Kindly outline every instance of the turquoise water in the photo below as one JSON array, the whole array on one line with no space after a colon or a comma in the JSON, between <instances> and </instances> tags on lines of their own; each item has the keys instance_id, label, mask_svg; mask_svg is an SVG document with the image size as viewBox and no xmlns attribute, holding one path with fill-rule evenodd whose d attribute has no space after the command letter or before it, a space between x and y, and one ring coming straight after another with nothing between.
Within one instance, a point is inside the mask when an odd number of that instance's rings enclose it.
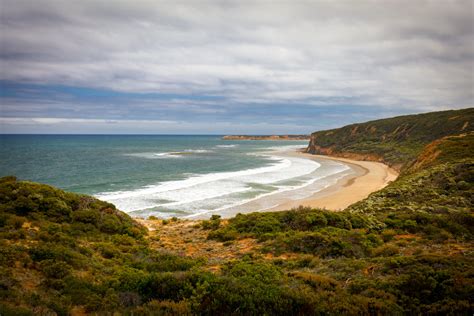
<instances>
[{"instance_id":1,"label":"turquoise water","mask_svg":"<svg viewBox=\"0 0 474 316\"><path fill-rule=\"evenodd\" d=\"M220 136L155 136L53 135L0 135L0 175L15 175L22 179L50 184L69 191L90 194L113 203L119 208L135 215L184 216L211 211L215 212L264 195L308 185L316 171L330 174L342 171L340 166L327 167L311 160L278 155L284 149L307 146L307 142L283 141L223 141Z\"/></svg>"}]
</instances>

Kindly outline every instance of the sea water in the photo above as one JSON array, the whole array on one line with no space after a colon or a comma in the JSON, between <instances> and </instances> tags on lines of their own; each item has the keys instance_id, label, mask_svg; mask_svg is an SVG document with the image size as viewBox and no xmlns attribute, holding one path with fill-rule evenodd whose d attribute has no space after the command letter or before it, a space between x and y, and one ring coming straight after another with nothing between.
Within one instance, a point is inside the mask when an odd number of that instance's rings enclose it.
<instances>
[{"instance_id":1,"label":"sea water","mask_svg":"<svg viewBox=\"0 0 474 316\"><path fill-rule=\"evenodd\" d=\"M135 216L182 217L194 217L206 214L224 214L230 210L257 211L262 209L243 209L251 207L268 208L275 206L248 202L284 192L293 199L303 198L327 186L350 172L350 168L345 164L324 160L317 161L284 153L306 147L307 141L240 141L222 140L222 136L120 135L0 135L0 175L15 175L21 179L50 184L68 191L93 195L98 198L115 204L118 208Z\"/></svg>"}]
</instances>

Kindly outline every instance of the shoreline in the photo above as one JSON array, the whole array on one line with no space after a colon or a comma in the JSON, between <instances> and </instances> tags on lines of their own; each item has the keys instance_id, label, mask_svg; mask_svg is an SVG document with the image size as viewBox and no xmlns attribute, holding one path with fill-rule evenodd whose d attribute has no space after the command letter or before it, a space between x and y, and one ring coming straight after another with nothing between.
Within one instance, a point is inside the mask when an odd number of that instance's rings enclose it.
<instances>
[{"instance_id":1,"label":"shoreline","mask_svg":"<svg viewBox=\"0 0 474 316\"><path fill-rule=\"evenodd\" d=\"M311 159L317 162L323 160L328 160L338 162L347 165L351 168L352 173L344 176L326 187L306 197L297 200L292 199L290 194L281 201L281 196L265 196L249 202L244 203L239 207L235 207L217 212L208 212L192 215L182 218L188 220L202 220L207 219L214 214L220 215L224 219L232 218L239 213L244 214L256 212L263 212L284 211L301 206L331 210L332 211L340 211L352 204L364 199L370 194L383 188L398 177L398 172L383 163L368 161L360 161L344 158L309 154L298 150L284 152L284 155L301 158ZM268 207L257 209L248 206L257 202L262 202L277 201L280 200L278 204Z\"/></svg>"},{"instance_id":2,"label":"shoreline","mask_svg":"<svg viewBox=\"0 0 474 316\"><path fill-rule=\"evenodd\" d=\"M313 160L320 159L326 159L341 162L351 166L354 170L359 171L354 175L348 175L338 180L336 184L330 186L306 198L294 201L290 201L263 211L279 211L288 210L295 207L302 206L326 209L334 211L340 211L357 202L364 199L374 192L378 191L386 186L397 178L399 174L397 171L382 163L369 161L361 161L344 158L335 157L298 152L297 154Z\"/></svg>"}]
</instances>

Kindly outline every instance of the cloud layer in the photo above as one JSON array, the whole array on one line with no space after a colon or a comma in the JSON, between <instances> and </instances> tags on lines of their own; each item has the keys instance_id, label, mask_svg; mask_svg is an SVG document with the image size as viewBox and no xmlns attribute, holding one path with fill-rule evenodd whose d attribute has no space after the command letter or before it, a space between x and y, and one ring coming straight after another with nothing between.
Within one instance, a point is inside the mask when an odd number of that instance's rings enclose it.
<instances>
[{"instance_id":1,"label":"cloud layer","mask_svg":"<svg viewBox=\"0 0 474 316\"><path fill-rule=\"evenodd\" d=\"M284 2L210 1L109 1L1 0L1 17L0 78L8 91L2 95L2 116L17 117L58 117L82 118L93 116L105 119L130 117L130 113L158 120L163 118L175 120L181 115L186 116L186 110L210 121L214 119L231 122L235 116L244 117L254 109L265 118L276 107L295 107L294 118L315 112L314 108L325 108L327 116L334 109L350 106L349 114L358 112L361 107L379 109L380 113L403 113L472 106L474 98L473 60L474 54L473 1L288 1ZM101 100L92 100L74 91L58 91L54 96L43 91L52 87L78 87L108 92ZM127 100L128 107L122 104L116 99ZM11 84L19 91L10 94Z\"/></svg>"}]
</instances>

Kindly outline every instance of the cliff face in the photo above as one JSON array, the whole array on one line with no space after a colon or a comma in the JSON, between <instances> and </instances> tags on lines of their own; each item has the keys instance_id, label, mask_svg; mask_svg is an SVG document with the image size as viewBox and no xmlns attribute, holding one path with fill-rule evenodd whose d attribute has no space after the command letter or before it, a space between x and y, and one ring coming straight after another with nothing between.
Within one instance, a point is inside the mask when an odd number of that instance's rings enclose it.
<instances>
[{"instance_id":1,"label":"cliff face","mask_svg":"<svg viewBox=\"0 0 474 316\"><path fill-rule=\"evenodd\" d=\"M350 125L336 129L316 132L312 134L306 152L314 154L330 155L349 158L384 162L394 168L399 170L412 163L427 144L446 136L464 134L474 131L474 108L467 109L428 113L424 114L403 116Z\"/></svg>"},{"instance_id":2,"label":"cliff face","mask_svg":"<svg viewBox=\"0 0 474 316\"><path fill-rule=\"evenodd\" d=\"M472 159L474 156L474 132L470 132L454 136L447 136L437 140L425 146L423 150L416 159L409 165L407 165L407 170L411 173L429 168L436 164L443 163L465 159Z\"/></svg>"}]
</instances>

